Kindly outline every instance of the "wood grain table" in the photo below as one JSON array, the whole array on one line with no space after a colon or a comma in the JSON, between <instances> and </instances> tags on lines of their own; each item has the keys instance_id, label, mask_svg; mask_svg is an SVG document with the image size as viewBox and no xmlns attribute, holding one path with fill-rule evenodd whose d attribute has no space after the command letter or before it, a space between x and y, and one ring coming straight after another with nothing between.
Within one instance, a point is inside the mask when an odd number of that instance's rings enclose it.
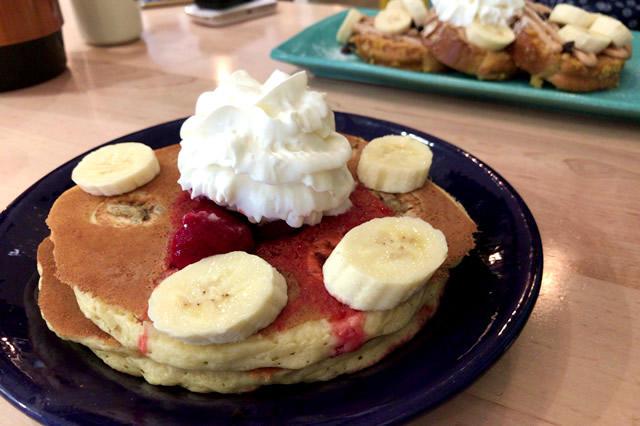
<instances>
[{"instance_id":1,"label":"wood grain table","mask_svg":"<svg viewBox=\"0 0 640 426\"><path fill-rule=\"evenodd\" d=\"M325 93L334 110L365 115L406 125L447 140L485 161L511 183L528 204L540 228L544 250L544 271L540 296L525 329L507 353L467 390L413 421L417 424L591 424L640 425L640 124L474 99L311 77L309 86ZM211 89L234 70L244 69L263 82L275 68L292 73L298 68L269 59L269 50L311 24L343 9L339 6L279 3L277 14L224 28L203 27L190 22L180 6L143 10L143 39L125 46L102 48L87 46L79 36L68 0L60 1L66 22L63 28L69 70L57 78L34 87L0 94L0 205L2 209L37 180L65 162L95 146L128 133L192 114L198 94ZM16 426L36 423L4 400L0 400L0 423Z\"/></svg>"}]
</instances>

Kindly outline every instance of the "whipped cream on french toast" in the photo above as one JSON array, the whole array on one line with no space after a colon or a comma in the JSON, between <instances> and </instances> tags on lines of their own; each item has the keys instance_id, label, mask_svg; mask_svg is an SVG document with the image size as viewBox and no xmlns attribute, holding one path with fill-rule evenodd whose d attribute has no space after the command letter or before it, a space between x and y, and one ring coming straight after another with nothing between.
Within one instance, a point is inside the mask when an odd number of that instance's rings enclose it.
<instances>
[{"instance_id":1,"label":"whipped cream on french toast","mask_svg":"<svg viewBox=\"0 0 640 426\"><path fill-rule=\"evenodd\" d=\"M476 20L485 25L502 26L507 26L515 16L521 14L525 6L525 0L432 0L433 6L440 20L464 28Z\"/></svg>"}]
</instances>

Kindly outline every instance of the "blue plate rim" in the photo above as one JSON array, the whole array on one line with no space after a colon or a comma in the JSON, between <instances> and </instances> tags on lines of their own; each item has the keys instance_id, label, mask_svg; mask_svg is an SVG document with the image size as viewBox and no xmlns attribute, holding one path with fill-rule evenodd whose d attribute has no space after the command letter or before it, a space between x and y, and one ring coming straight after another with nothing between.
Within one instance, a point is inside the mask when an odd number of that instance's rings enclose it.
<instances>
[{"instance_id":1,"label":"blue plate rim","mask_svg":"<svg viewBox=\"0 0 640 426\"><path fill-rule=\"evenodd\" d=\"M520 295L520 299L506 329L507 333L499 338L485 340L480 344L470 348L475 356L452 373L452 381L439 384L437 395L433 395L433 388L424 388L422 392L416 392L390 407L384 407L385 412L373 411L369 413L360 413L360 421L365 415L368 420L374 419L381 423L392 423L405 421L433 408L457 394L468 386L491 366L510 346L516 339L530 315L540 290L543 264L542 245L538 229L532 214L522 199L511 185L494 170L476 157L450 143L423 132L387 121L360 115L336 112L336 125L351 126L374 125L382 129L391 129L395 132L406 132L428 140L431 144L451 151L480 167L496 185L502 186L518 205L520 209L521 219L527 224L532 244L531 249L531 260L532 269L525 291ZM47 180L65 170L69 170L85 154L83 154L62 165L36 182L12 202L0 215L0 235L5 233L4 223L9 213L17 208L27 196ZM65 423L65 418L50 417L54 414L36 409L15 398L12 389L8 389L4 381L0 387L0 394L17 408L36 420L43 422ZM179 119L150 127L124 136L104 144L110 144L125 140L131 140L133 136L181 122L185 119ZM72 184L68 181L59 184L61 192ZM5 261L4 253L0 260ZM367 132L376 131L369 128Z\"/></svg>"}]
</instances>

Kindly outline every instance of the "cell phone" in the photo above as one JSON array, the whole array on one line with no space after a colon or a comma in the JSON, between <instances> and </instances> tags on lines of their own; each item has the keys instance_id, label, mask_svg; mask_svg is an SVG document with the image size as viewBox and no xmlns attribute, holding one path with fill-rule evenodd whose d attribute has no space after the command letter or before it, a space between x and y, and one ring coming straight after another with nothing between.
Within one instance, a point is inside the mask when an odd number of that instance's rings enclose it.
<instances>
[{"instance_id":1,"label":"cell phone","mask_svg":"<svg viewBox=\"0 0 640 426\"><path fill-rule=\"evenodd\" d=\"M253 0L194 0L193 3L202 9L217 9L215 10L225 9L239 4L246 3Z\"/></svg>"},{"instance_id":2,"label":"cell phone","mask_svg":"<svg viewBox=\"0 0 640 426\"><path fill-rule=\"evenodd\" d=\"M183 4L189 4L193 3L193 0L139 0L140 7L144 9L149 8L168 6L173 6Z\"/></svg>"},{"instance_id":3,"label":"cell phone","mask_svg":"<svg viewBox=\"0 0 640 426\"><path fill-rule=\"evenodd\" d=\"M222 26L260 17L274 13L277 6L277 0L254 0L224 8L216 9L199 7L197 4L185 6L185 12L193 21L203 25L214 26Z\"/></svg>"}]
</instances>

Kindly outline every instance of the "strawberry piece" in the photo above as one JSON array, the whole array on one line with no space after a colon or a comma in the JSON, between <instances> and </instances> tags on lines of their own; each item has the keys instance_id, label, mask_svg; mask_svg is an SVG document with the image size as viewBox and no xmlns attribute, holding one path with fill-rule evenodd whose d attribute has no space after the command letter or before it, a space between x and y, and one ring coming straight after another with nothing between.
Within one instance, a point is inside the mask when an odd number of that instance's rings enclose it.
<instances>
[{"instance_id":1,"label":"strawberry piece","mask_svg":"<svg viewBox=\"0 0 640 426\"><path fill-rule=\"evenodd\" d=\"M182 218L181 224L171 242L169 260L173 268L181 269L206 257L236 251L252 251L254 243L251 231L247 223L224 209L213 205L209 205L187 213Z\"/></svg>"}]
</instances>

